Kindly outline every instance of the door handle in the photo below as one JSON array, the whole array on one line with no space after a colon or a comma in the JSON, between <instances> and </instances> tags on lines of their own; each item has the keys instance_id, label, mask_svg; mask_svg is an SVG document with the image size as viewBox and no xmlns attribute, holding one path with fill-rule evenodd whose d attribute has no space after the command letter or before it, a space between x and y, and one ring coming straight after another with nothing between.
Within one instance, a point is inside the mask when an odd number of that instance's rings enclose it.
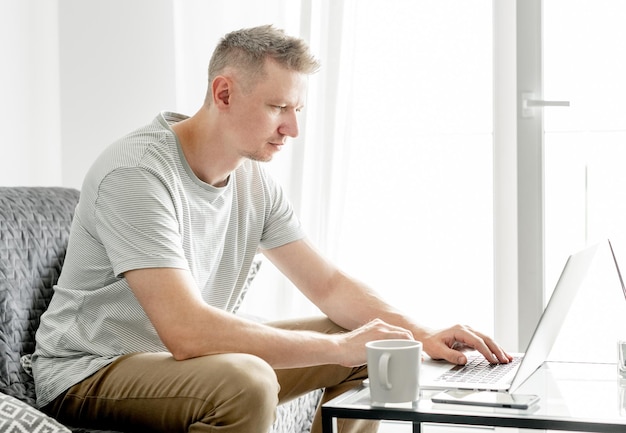
<instances>
[{"instance_id":1,"label":"door handle","mask_svg":"<svg viewBox=\"0 0 626 433\"><path fill-rule=\"evenodd\" d=\"M522 93L522 117L534 117L534 112L533 108L552 107L559 107L557 106L569 107L571 102L567 101L551 101L539 99L532 93L528 92L526 93Z\"/></svg>"}]
</instances>

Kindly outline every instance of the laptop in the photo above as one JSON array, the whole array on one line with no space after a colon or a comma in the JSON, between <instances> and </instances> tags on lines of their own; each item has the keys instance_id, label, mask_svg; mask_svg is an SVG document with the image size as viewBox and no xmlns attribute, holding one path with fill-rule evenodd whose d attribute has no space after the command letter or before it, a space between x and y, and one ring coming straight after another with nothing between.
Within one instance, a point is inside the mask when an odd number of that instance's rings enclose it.
<instances>
[{"instance_id":1,"label":"laptop","mask_svg":"<svg viewBox=\"0 0 626 433\"><path fill-rule=\"evenodd\" d=\"M615 255L614 250L610 241L610 239L608 242L613 260L616 267L619 279L621 285L622 291L626 299L626 286L622 277L622 275Z\"/></svg>"},{"instance_id":2,"label":"laptop","mask_svg":"<svg viewBox=\"0 0 626 433\"><path fill-rule=\"evenodd\" d=\"M536 327L525 354L512 354L514 360L508 364L489 364L479 352L467 352L468 362L465 366L456 366L444 361L424 359L420 373L420 387L426 389L459 389L513 392L545 362L571 306L587 274L593 260L601 244L595 244L569 257L566 263L551 297Z\"/></svg>"}]
</instances>

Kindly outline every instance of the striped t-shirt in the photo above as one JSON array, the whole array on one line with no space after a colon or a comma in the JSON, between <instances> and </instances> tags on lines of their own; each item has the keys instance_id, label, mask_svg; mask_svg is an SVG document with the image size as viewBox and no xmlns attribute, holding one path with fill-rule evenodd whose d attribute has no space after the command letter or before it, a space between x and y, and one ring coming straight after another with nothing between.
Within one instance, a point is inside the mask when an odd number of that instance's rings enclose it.
<instances>
[{"instance_id":1,"label":"striped t-shirt","mask_svg":"<svg viewBox=\"0 0 626 433\"><path fill-rule=\"evenodd\" d=\"M247 161L231 174L226 186L217 188L200 181L193 173L185 159L179 142L169 125L186 118L174 113L161 113L152 123L131 133L109 147L96 161L86 176L72 225L65 262L48 310L43 314L36 336L36 350L32 361L39 406L44 406L64 391L122 355L137 352L167 351L123 276L127 270L161 267L182 268L190 271L204 300L210 305L231 312L238 301L257 248L270 249L303 238L302 229L281 189L257 162Z\"/></svg>"}]
</instances>

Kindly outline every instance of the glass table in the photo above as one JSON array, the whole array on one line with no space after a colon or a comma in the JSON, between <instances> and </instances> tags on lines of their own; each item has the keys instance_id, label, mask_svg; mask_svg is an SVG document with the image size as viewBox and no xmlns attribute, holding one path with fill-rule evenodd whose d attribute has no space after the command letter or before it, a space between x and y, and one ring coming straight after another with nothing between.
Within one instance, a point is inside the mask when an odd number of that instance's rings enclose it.
<instances>
[{"instance_id":1,"label":"glass table","mask_svg":"<svg viewBox=\"0 0 626 433\"><path fill-rule=\"evenodd\" d=\"M616 364L574 363L546 362L515 392L522 394L536 394L540 396L539 402L526 410L490 408L486 407L434 403L429 399L438 391L422 389L420 401L412 403L375 406L370 405L369 388L365 385L352 389L322 406L323 433L334 433L337 418L349 418L404 421L413 423L413 433L420 433L422 423L448 424L576 431L585 432L626 432L626 382L617 379Z\"/></svg>"}]
</instances>

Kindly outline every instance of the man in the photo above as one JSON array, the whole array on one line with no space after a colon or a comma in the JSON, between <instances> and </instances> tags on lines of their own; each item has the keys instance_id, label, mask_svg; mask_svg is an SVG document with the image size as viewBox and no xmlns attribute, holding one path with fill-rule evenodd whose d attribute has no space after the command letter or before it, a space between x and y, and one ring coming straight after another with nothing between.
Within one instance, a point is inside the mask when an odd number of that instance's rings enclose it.
<instances>
[{"instance_id":1,"label":"man","mask_svg":"<svg viewBox=\"0 0 626 433\"><path fill-rule=\"evenodd\" d=\"M510 358L492 339L461 325L434 333L384 302L375 292L330 264L309 244L283 192L265 172L261 163L270 160L285 145L288 138L298 136L298 114L304 105L308 76L319 67L303 42L267 25L230 33L219 43L210 62L208 90L204 104L193 117L163 112L153 122L121 139L104 152L87 174L75 214L65 264L48 311L42 317L33 364L40 406L59 419L77 425L105 425L117 429L172 432L266 432L273 422L276 405L314 389L325 388L325 401L361 382L367 376L365 342L381 339L419 339L429 355L462 364L467 360L457 348L472 346L493 362L508 362ZM260 249L327 317L272 324L257 324L232 314L253 258ZM366 431L356 424L347 424L344 431ZM320 432L319 412L312 431Z\"/></svg>"}]
</instances>

